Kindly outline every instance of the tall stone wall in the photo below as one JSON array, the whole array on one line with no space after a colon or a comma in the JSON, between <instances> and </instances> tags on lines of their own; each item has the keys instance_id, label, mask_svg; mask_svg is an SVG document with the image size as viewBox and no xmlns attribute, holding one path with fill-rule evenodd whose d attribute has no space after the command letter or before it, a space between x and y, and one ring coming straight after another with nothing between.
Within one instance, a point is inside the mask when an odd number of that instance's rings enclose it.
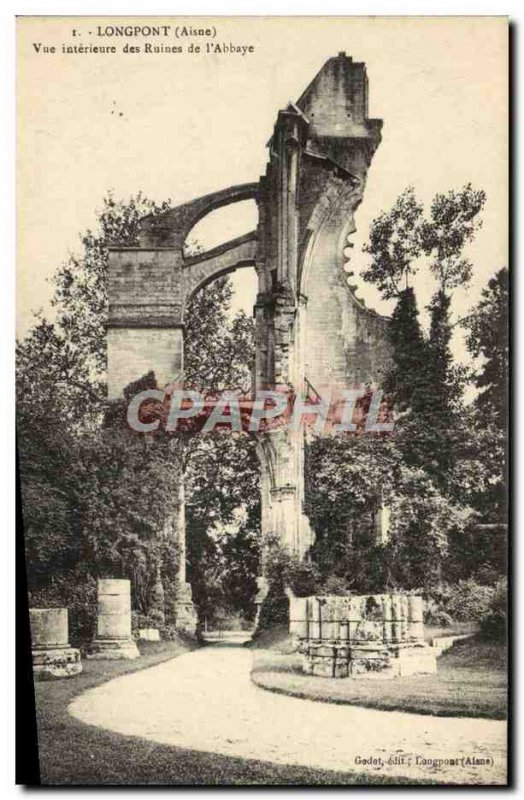
<instances>
[{"instance_id":1,"label":"tall stone wall","mask_svg":"<svg viewBox=\"0 0 524 800\"><path fill-rule=\"evenodd\" d=\"M327 395L343 388L380 383L389 355L386 339L387 320L366 308L355 296L354 287L349 286L346 267L351 246L349 238L355 231L355 213L362 200L368 168L380 140L382 121L367 118L368 92L365 64L355 63L343 53L327 62L300 98L280 112L269 145L269 161L258 191L259 221L256 267L259 279L259 291L255 308L257 347L255 382L257 388L276 387L303 396ZM263 472L263 531L277 533L291 551L302 557L313 542L313 535L303 511L304 495L303 462L304 438L283 432L269 435L272 445L259 448L263 458L270 460Z\"/></svg>"},{"instance_id":2,"label":"tall stone wall","mask_svg":"<svg viewBox=\"0 0 524 800\"><path fill-rule=\"evenodd\" d=\"M125 328L110 328L107 335L108 339L108 399L118 399L127 385L150 372L154 372L157 383L161 388L183 375L183 327L167 328L127 327Z\"/></svg>"},{"instance_id":3,"label":"tall stone wall","mask_svg":"<svg viewBox=\"0 0 524 800\"><path fill-rule=\"evenodd\" d=\"M320 200L313 210L306 226L307 246L301 264L300 276L301 294L305 299L300 310L304 335L302 344L303 356L303 374L319 393L352 385L379 384L389 355L386 339L387 319L366 308L355 296L355 287L349 286L347 269L350 265L351 237L355 230L354 215L362 196L362 183L356 181L353 189L341 180L332 176L324 185Z\"/></svg>"}]
</instances>

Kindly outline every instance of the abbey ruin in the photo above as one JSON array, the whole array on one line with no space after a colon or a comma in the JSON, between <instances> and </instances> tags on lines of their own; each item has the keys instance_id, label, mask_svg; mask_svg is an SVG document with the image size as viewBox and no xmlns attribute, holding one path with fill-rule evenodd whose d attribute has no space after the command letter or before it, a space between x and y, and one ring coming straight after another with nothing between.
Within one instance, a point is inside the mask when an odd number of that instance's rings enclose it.
<instances>
[{"instance_id":1,"label":"abbey ruin","mask_svg":"<svg viewBox=\"0 0 524 800\"><path fill-rule=\"evenodd\" d=\"M119 399L125 387L152 371L160 388L183 379L185 313L190 295L220 276L244 267L255 267L258 280L258 293L254 310L256 325L256 358L252 388L290 391L305 398L350 386L377 385L388 354L384 334L388 320L367 308L356 296L348 273L355 213L362 200L368 169L381 139L382 120L368 118L368 83L365 66L342 53L328 60L298 100L279 111L271 139L266 172L257 182L227 187L140 222L139 247L112 246L109 259L108 377L109 399ZM258 448L261 466L262 536L277 533L281 542L300 558L305 557L314 537L304 510L304 433L280 430L259 437ZM257 201L258 228L199 255L187 255L184 245L197 222L217 208L251 199ZM182 556L179 578L183 590L180 599L180 625L191 622L191 592L185 581L185 564ZM178 518L172 522L183 554L185 543L183 489L181 485Z\"/></svg>"}]
</instances>

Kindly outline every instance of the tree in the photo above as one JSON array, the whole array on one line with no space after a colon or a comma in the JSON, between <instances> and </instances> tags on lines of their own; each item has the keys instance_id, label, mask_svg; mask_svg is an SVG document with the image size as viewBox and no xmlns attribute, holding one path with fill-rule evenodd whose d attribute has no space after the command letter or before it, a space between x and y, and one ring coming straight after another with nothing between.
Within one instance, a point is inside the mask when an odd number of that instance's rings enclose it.
<instances>
[{"instance_id":1,"label":"tree","mask_svg":"<svg viewBox=\"0 0 524 800\"><path fill-rule=\"evenodd\" d=\"M430 258L429 269L439 282L439 287L429 306L431 317L426 375L427 384L432 396L432 402L427 404L424 415L432 435L427 440L431 462L436 465L433 475L440 486L445 485L454 462L454 433L458 416L462 413L461 397L463 382L460 371L454 368L450 347L452 331L450 316L451 291L458 286L467 284L471 278L472 264L463 253L465 245L472 240L482 224L479 215L485 202L485 193L468 184L460 190L437 194L432 201L429 219L423 222L421 228L421 239L424 252Z\"/></svg>"},{"instance_id":2,"label":"tree","mask_svg":"<svg viewBox=\"0 0 524 800\"><path fill-rule=\"evenodd\" d=\"M401 456L392 437L346 436L316 437L307 445L305 471L305 509L316 535L312 556L323 580L335 576L343 579L348 589L365 592L379 589L382 576L379 550L376 546L375 515L381 502L386 501L395 483Z\"/></svg>"},{"instance_id":3,"label":"tree","mask_svg":"<svg viewBox=\"0 0 524 800\"><path fill-rule=\"evenodd\" d=\"M389 337L392 344L392 367L385 385L393 394L397 411L410 410L419 416L419 425L410 418L405 421L410 434L418 433L410 447L409 438L405 437L405 459L413 466L422 466L425 458L428 472L441 488L445 486L454 461L454 431L463 409L461 398L465 374L453 364L450 345L452 332L450 316L451 291L470 280L472 265L463 252L481 225L480 214L485 201L485 193L468 184L461 189L435 195L427 217L421 204L416 200L413 189L406 190L398 199L390 211L384 213L372 222L369 242L363 250L372 255L372 266L362 274L364 279L375 283L385 298L398 297L389 328ZM426 258L429 271L438 280L439 286L429 305L431 319L429 333L426 342L418 324L416 302L413 290L399 291L398 279L413 272L413 262L423 254Z\"/></svg>"},{"instance_id":4,"label":"tree","mask_svg":"<svg viewBox=\"0 0 524 800\"><path fill-rule=\"evenodd\" d=\"M156 204L139 194L125 203L106 197L99 218L99 228L82 236L82 256L73 256L55 273L54 320L39 317L27 336L18 344L17 371L19 450L31 587L40 592L60 580L59 601L67 605L74 592L79 568L96 577L109 573L132 578L135 604L145 612L155 594L155 582L160 570L165 583L176 573L176 542L165 523L174 510L175 488L186 457L181 440L164 437L151 439L122 428L123 410L118 403L108 408L105 398L105 341L107 246L115 242L137 245L137 224L142 215L166 211L170 202ZM230 386L245 384L253 338L251 321L241 314L230 326L226 312L232 289L225 278L193 296L188 306L188 372L196 385L213 389L224 382ZM229 462L237 505L244 486L251 506L256 498L252 483L240 480L243 465L237 454ZM216 478L216 458L205 461L208 483ZM248 536L244 537L246 548L252 547Z\"/></svg>"},{"instance_id":5,"label":"tree","mask_svg":"<svg viewBox=\"0 0 524 800\"><path fill-rule=\"evenodd\" d=\"M484 190L475 190L470 183L458 191L454 190L436 194L431 204L430 217L420 225L420 240L423 251L430 258L429 269L438 280L441 292L445 293L458 286L468 283L471 277L472 263L463 253L465 245L473 240L482 223L479 215L485 203L486 197Z\"/></svg>"},{"instance_id":6,"label":"tree","mask_svg":"<svg viewBox=\"0 0 524 800\"><path fill-rule=\"evenodd\" d=\"M185 318L186 327L185 344L185 384L205 393L215 393L227 390L245 393L250 392L251 380L251 367L254 360L254 327L253 320L247 317L243 311L238 312L232 321L228 316L232 298L231 281L226 277L217 279L193 295L189 300Z\"/></svg>"},{"instance_id":7,"label":"tree","mask_svg":"<svg viewBox=\"0 0 524 800\"><path fill-rule=\"evenodd\" d=\"M104 201L97 232L87 231L81 238L83 251L81 257L71 256L54 275L55 293L53 298L54 318L51 322L39 314L34 326L17 346L17 413L19 457L28 557L29 586L36 589L56 578L61 580L62 594L73 588L75 571L94 569L93 561L89 556L89 515L93 503L81 500L91 485L101 490L91 499L100 504L105 500L105 516L100 508L100 539L97 546L107 554L107 536L112 530L106 515L116 511L104 482L111 482L110 472L86 473L85 464L104 463L104 452L109 448L114 456L120 447L120 461L131 461L136 441L125 441L122 432L99 431L106 405L104 385L107 251L107 245L117 240L136 245L137 222L145 213L161 213L169 204L157 205L138 194L127 203L117 203L110 194ZM128 502L139 496L140 480L137 474L135 486L128 472ZM56 541L56 512L61 508L61 542ZM36 509L37 498L48 500ZM55 562L46 555L55 550ZM120 475L122 490L126 483ZM113 481L112 491L117 492Z\"/></svg>"},{"instance_id":8,"label":"tree","mask_svg":"<svg viewBox=\"0 0 524 800\"><path fill-rule=\"evenodd\" d=\"M460 497L454 499L442 492L424 467L408 465L404 456L405 444L395 436L386 438L348 437L316 438L308 447L306 466L306 510L317 535L312 555L323 582L339 577L348 591L363 593L410 589L439 584L445 576L444 568L449 558L449 542L464 535L475 514L469 505ZM388 541L378 541L375 529L375 516L380 502L389 510Z\"/></svg>"},{"instance_id":9,"label":"tree","mask_svg":"<svg viewBox=\"0 0 524 800\"><path fill-rule=\"evenodd\" d=\"M509 304L508 287L509 279L508 270L505 268L498 271L494 277L489 280L487 288L482 290L481 299L472 312L462 323L467 332L466 340L469 351L474 358L484 360L472 378L479 391L475 404L484 420L490 421L506 432L507 426L509 354Z\"/></svg>"},{"instance_id":10,"label":"tree","mask_svg":"<svg viewBox=\"0 0 524 800\"><path fill-rule=\"evenodd\" d=\"M97 215L97 230L88 230L81 235L82 253L79 257L71 255L67 261L58 268L53 278L55 292L52 302L56 315L53 327L61 346L63 379L70 384L74 383L68 369L83 367L87 382L91 387L104 379L106 352L105 325L107 318L107 288L108 246L115 244L138 246L138 224L141 218L150 214L155 216L166 212L171 206L170 199L159 203L147 198L140 192L125 201L116 201L110 191L104 199L101 211Z\"/></svg>"},{"instance_id":11,"label":"tree","mask_svg":"<svg viewBox=\"0 0 524 800\"><path fill-rule=\"evenodd\" d=\"M411 188L405 191L390 210L381 214L372 223L368 244L362 249L371 256L371 265L363 274L363 278L374 283L385 299L397 298L397 302L387 331L391 346L391 364L383 386L393 399L396 415L392 450L395 454L395 468L389 476L389 490L386 494L391 514L391 542L383 553L381 580L410 587L423 579L440 581L449 558L449 540L459 540L474 517L475 490L490 480L477 448L481 438L473 426L471 415L466 414L462 397L465 375L453 362L451 347L452 325L450 319L451 294L454 288L470 280L472 265L464 255L464 249L481 225L480 216L486 195L469 184L459 190L436 194L427 215ZM425 335L419 324L415 292L408 284L410 274L425 267L438 280L438 288L429 306L431 325ZM404 277L407 288L400 285Z\"/></svg>"},{"instance_id":12,"label":"tree","mask_svg":"<svg viewBox=\"0 0 524 800\"><path fill-rule=\"evenodd\" d=\"M418 410L423 402L425 385L425 371L427 360L427 345L418 318L418 312L415 295L413 288L407 288L400 292L387 332L388 338L391 345L391 365L385 381L384 388L391 398L396 409L401 412L411 408Z\"/></svg>"},{"instance_id":13,"label":"tree","mask_svg":"<svg viewBox=\"0 0 524 800\"><path fill-rule=\"evenodd\" d=\"M508 285L509 278L507 269L502 269L490 280L481 295L481 299L470 314L461 322L466 331L466 342L471 355L482 362L473 373L473 382L479 391L474 403L472 418L478 444L478 453L487 474L486 480L476 486L476 506L487 520L503 522L507 521L507 449L509 354L509 308Z\"/></svg>"},{"instance_id":14,"label":"tree","mask_svg":"<svg viewBox=\"0 0 524 800\"><path fill-rule=\"evenodd\" d=\"M260 572L260 536L259 525L248 526L244 523L237 531L224 536L221 545L224 561L227 566L224 574L223 589L226 607L233 613L239 614L247 621L253 621L256 613L255 599L257 591L257 584L256 579Z\"/></svg>"},{"instance_id":15,"label":"tree","mask_svg":"<svg viewBox=\"0 0 524 800\"><path fill-rule=\"evenodd\" d=\"M185 464L186 508L187 576L192 586L193 596L201 622L206 618L211 619L219 607L224 612L238 613L253 616L259 558L258 540L260 525L259 463L255 450L255 441L244 434L235 435L227 430L193 437L188 443ZM198 291L189 301L186 317L185 364L185 384L210 395L226 390L247 393L251 383L251 366L254 360L254 323L241 311L231 320L229 314L232 292L229 278L220 278ZM233 576L242 577L242 587L235 585Z\"/></svg>"},{"instance_id":16,"label":"tree","mask_svg":"<svg viewBox=\"0 0 524 800\"><path fill-rule=\"evenodd\" d=\"M233 434L226 430L194 437L190 443L185 475L186 497L186 529L188 580L192 584L193 596L201 622L205 618L211 619L218 607L237 613L252 613L259 559L260 512L259 467L254 440L245 434ZM240 585L234 586L234 580L242 575L242 588L249 594L241 599Z\"/></svg>"},{"instance_id":17,"label":"tree","mask_svg":"<svg viewBox=\"0 0 524 800\"><path fill-rule=\"evenodd\" d=\"M421 253L420 230L423 208L415 196L413 187L408 187L398 198L390 210L381 214L372 221L368 243L363 247L363 251L371 256L371 266L361 274L363 279L375 284L386 300L398 297L403 287L408 288L409 276L416 272L413 262ZM405 287L400 284L404 281Z\"/></svg>"},{"instance_id":18,"label":"tree","mask_svg":"<svg viewBox=\"0 0 524 800\"><path fill-rule=\"evenodd\" d=\"M458 418L463 411L461 402L462 386L459 379L460 373L454 370L450 345L452 331L449 317L450 297L440 288L433 297L429 307L431 314L430 330L427 351L428 356L424 371L424 379L426 387L426 398L420 409L423 438L423 445L429 473L440 487L445 486L454 461L454 434Z\"/></svg>"},{"instance_id":19,"label":"tree","mask_svg":"<svg viewBox=\"0 0 524 800\"><path fill-rule=\"evenodd\" d=\"M424 470L408 468L402 465L399 471L398 479L389 497L391 518L390 529L390 540L385 550L387 582L391 588L412 589L422 587L429 587L440 584L444 576L442 568L449 553L449 543L452 536L463 532L472 515L472 510L457 503L441 492Z\"/></svg>"}]
</instances>

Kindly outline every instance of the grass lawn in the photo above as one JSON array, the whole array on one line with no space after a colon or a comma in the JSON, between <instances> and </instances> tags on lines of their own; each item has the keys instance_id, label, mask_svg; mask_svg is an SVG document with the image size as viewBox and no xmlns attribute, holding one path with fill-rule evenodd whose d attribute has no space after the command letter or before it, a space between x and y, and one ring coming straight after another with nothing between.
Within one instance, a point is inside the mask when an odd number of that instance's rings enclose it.
<instances>
[{"instance_id":1,"label":"grass lawn","mask_svg":"<svg viewBox=\"0 0 524 800\"><path fill-rule=\"evenodd\" d=\"M278 766L266 762L252 761L155 744L137 737L127 737L84 724L67 714L67 706L75 696L86 690L117 676L151 666L186 652L191 645L181 642L140 643L141 658L133 661L83 661L83 674L72 678L36 683L36 694L41 780L44 785L296 785L320 784L327 785L397 784L416 783L405 780L400 781L377 776L372 778L358 773L342 773L309 769L298 766Z\"/></svg>"},{"instance_id":2,"label":"grass lawn","mask_svg":"<svg viewBox=\"0 0 524 800\"><path fill-rule=\"evenodd\" d=\"M299 654L289 652L289 644L284 640L280 645L277 637L269 643L269 649L255 649L252 678L256 685L269 690L312 700L441 716L479 717L497 719L506 719L507 688L506 651L504 644L487 643L476 636L459 642L437 659L438 671L436 675L420 675L381 681L369 679L341 679L314 677L301 673Z\"/></svg>"}]
</instances>

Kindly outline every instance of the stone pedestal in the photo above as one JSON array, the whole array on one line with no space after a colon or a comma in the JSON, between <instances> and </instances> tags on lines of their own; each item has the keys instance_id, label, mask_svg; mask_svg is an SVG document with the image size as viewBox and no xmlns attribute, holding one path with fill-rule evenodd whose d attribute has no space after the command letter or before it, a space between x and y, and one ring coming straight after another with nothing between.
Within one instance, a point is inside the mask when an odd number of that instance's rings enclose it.
<instances>
[{"instance_id":1,"label":"stone pedestal","mask_svg":"<svg viewBox=\"0 0 524 800\"><path fill-rule=\"evenodd\" d=\"M123 579L99 579L97 588L98 600L97 633L87 657L91 659L134 659L140 655L136 644L131 635L131 620L130 581Z\"/></svg>"},{"instance_id":2,"label":"stone pedestal","mask_svg":"<svg viewBox=\"0 0 524 800\"><path fill-rule=\"evenodd\" d=\"M302 656L302 667L306 674L335 678L370 678L385 679L420 674L431 674L437 672L435 649L425 644L422 617L422 598L412 596L383 594L377 595L350 597L329 596L300 598L290 597L290 632L298 641L298 648Z\"/></svg>"},{"instance_id":3,"label":"stone pedestal","mask_svg":"<svg viewBox=\"0 0 524 800\"><path fill-rule=\"evenodd\" d=\"M176 623L176 629L183 632L194 634L197 626L197 615L195 607L192 600L192 594L191 585L185 581L179 583L175 605Z\"/></svg>"},{"instance_id":4,"label":"stone pedestal","mask_svg":"<svg viewBox=\"0 0 524 800\"><path fill-rule=\"evenodd\" d=\"M156 628L141 628L138 632L138 636L140 640L147 641L160 641L161 638L159 630Z\"/></svg>"},{"instance_id":5,"label":"stone pedestal","mask_svg":"<svg viewBox=\"0 0 524 800\"><path fill-rule=\"evenodd\" d=\"M155 581L151 591L150 600L149 616L158 628L164 628L165 624L165 597L162 579L159 566L156 572Z\"/></svg>"},{"instance_id":6,"label":"stone pedestal","mask_svg":"<svg viewBox=\"0 0 524 800\"><path fill-rule=\"evenodd\" d=\"M42 680L69 677L79 674L82 670L80 651L70 646L68 640L68 610L64 608L54 608L52 609L30 609L30 620L32 647L33 672L35 680Z\"/></svg>"}]
</instances>

